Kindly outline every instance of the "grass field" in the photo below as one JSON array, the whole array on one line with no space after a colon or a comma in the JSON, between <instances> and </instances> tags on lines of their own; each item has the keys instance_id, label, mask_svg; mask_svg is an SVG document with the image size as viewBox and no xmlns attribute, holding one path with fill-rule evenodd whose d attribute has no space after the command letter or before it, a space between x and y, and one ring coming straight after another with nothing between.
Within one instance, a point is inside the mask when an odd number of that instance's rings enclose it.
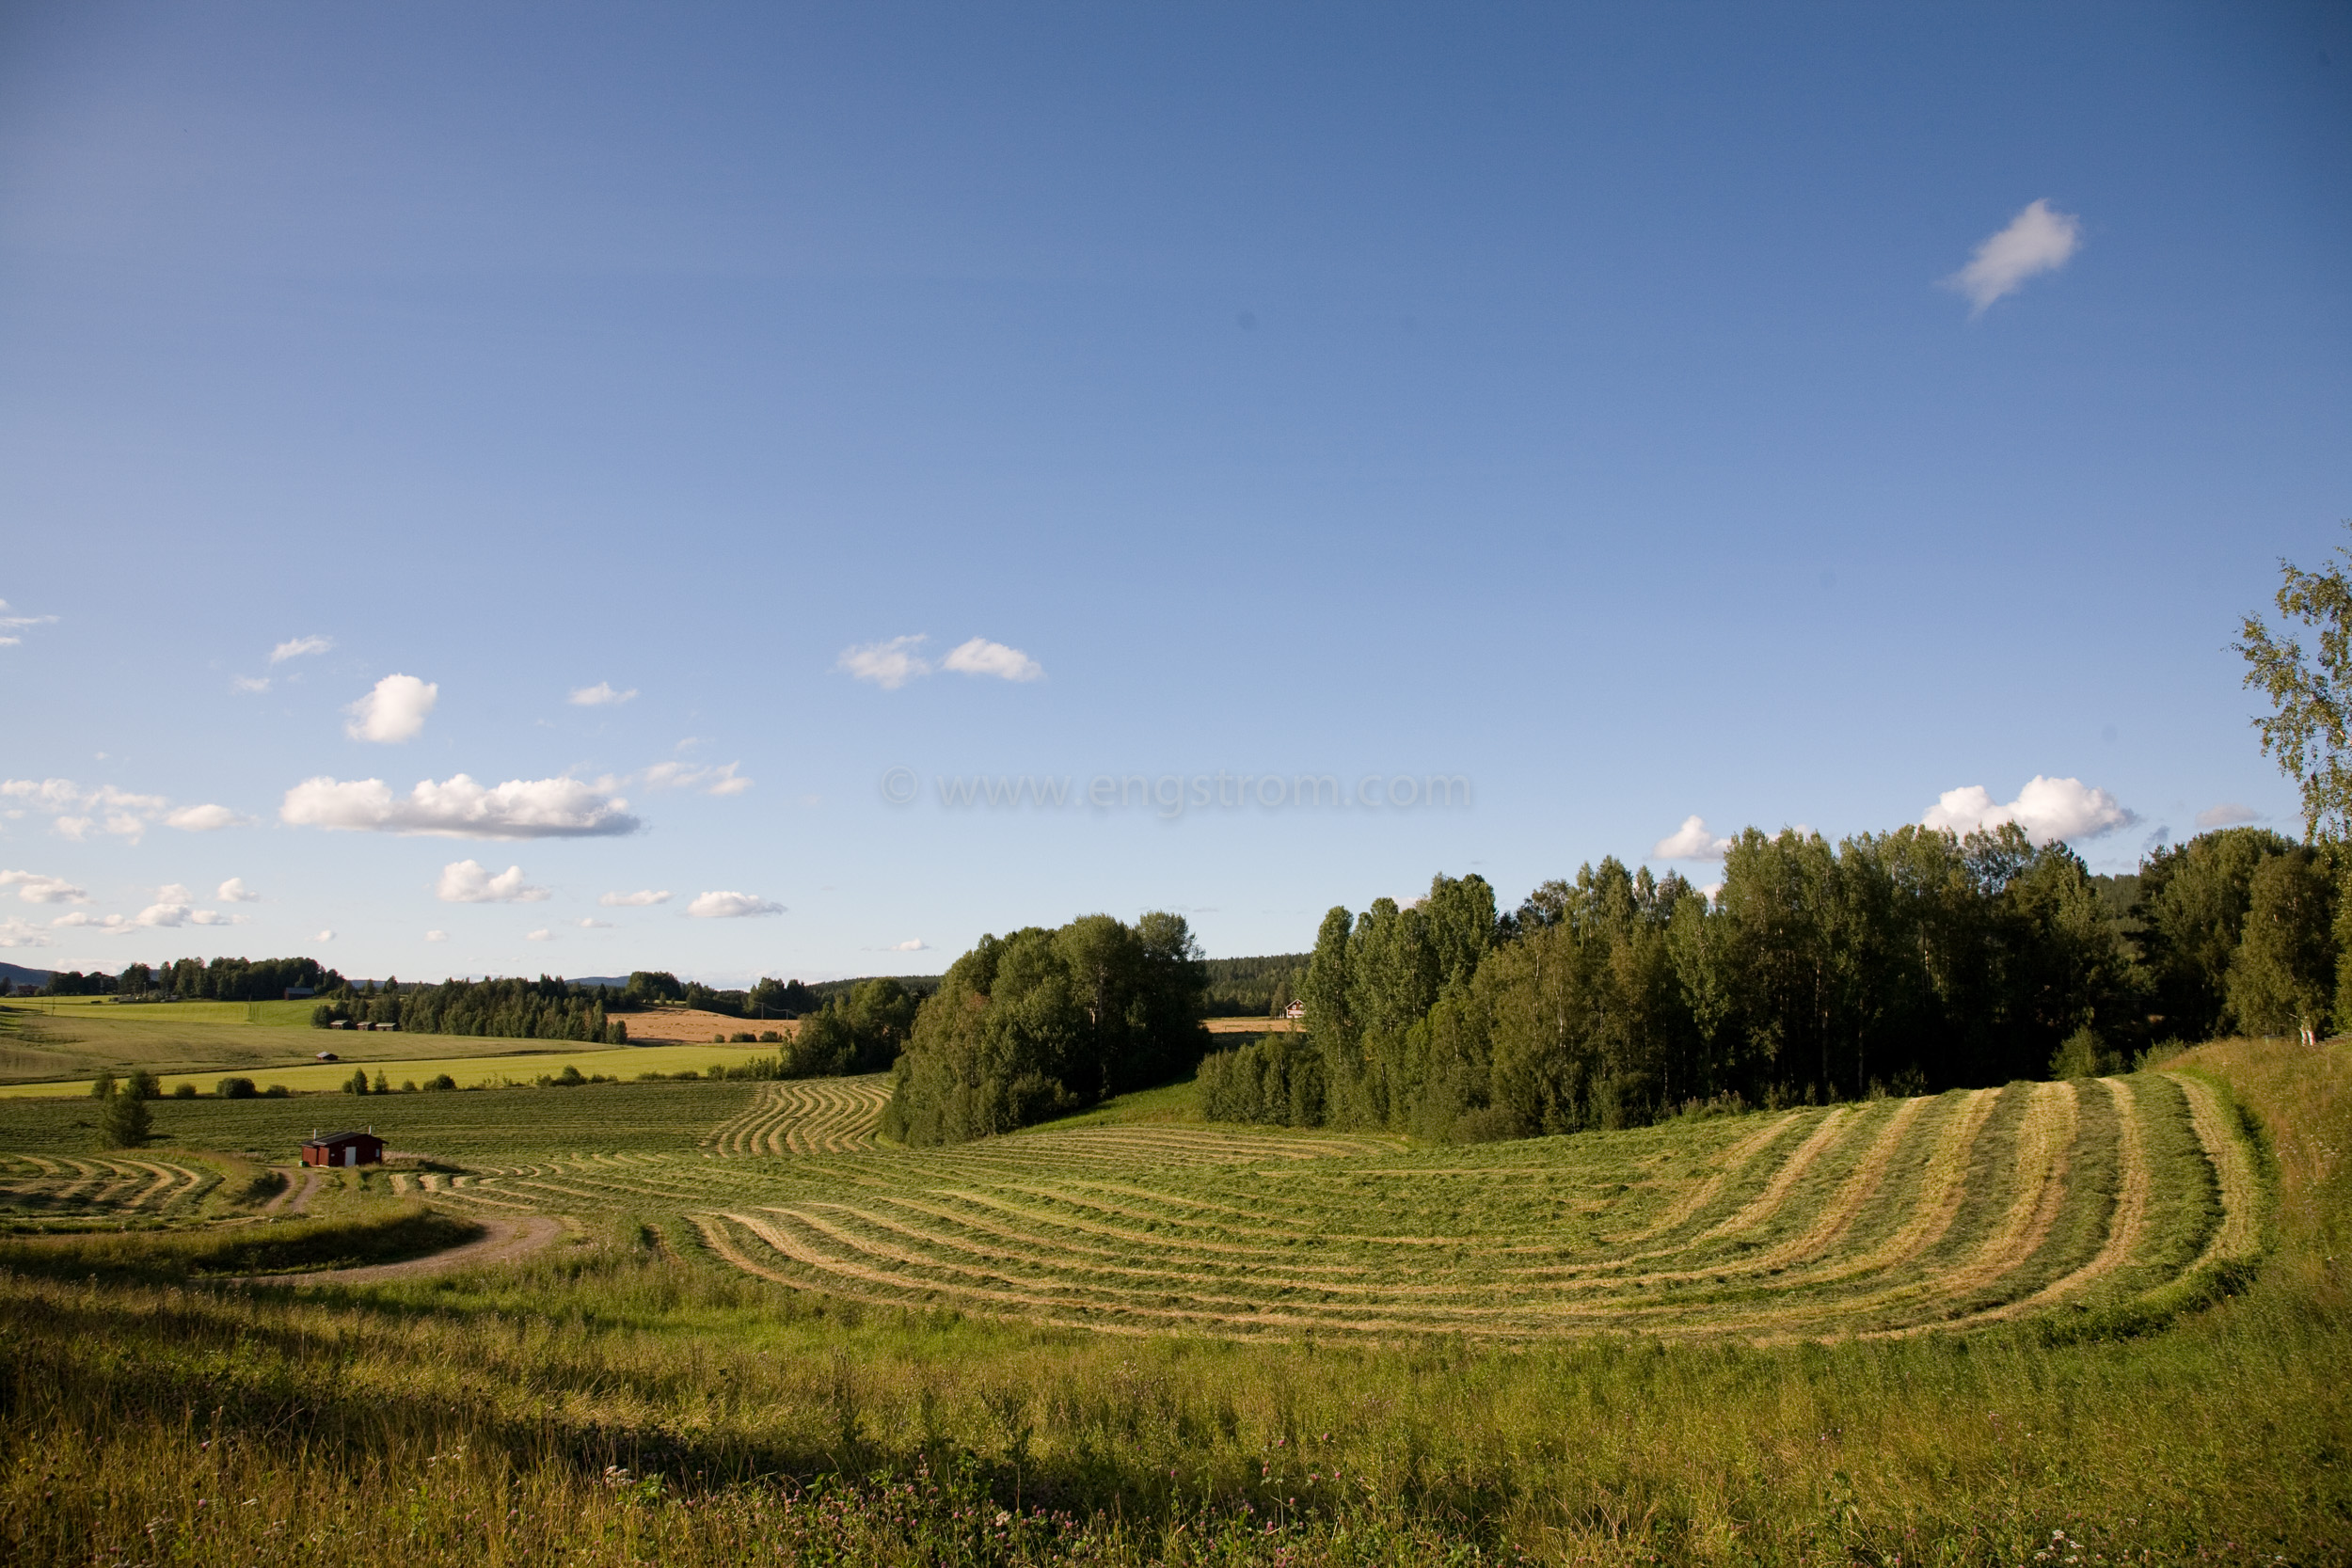
<instances>
[{"instance_id":1,"label":"grass field","mask_svg":"<svg viewBox=\"0 0 2352 1568\"><path fill-rule=\"evenodd\" d=\"M164 1291L0 1276L0 1346L12 1389L0 1473L0 1557L27 1561L292 1562L375 1554L409 1561L1419 1561L1485 1560L1731 1562L2341 1561L2352 1519L2352 1372L2345 1284L2349 1053L2237 1042L2201 1050L2157 1072L1469 1148L1199 1125L1180 1086L978 1147L910 1152L871 1141L879 1081L639 1084L369 1100L368 1115L435 1166L338 1175L328 1212L421 1197L456 1215L566 1214L580 1235L528 1267L351 1292ZM246 1200L226 1175L200 1193L181 1175L284 1148L316 1120L302 1101L161 1101L155 1148L93 1155L86 1106L0 1103L0 1180L21 1212L209 1226Z\"/></svg>"}]
</instances>

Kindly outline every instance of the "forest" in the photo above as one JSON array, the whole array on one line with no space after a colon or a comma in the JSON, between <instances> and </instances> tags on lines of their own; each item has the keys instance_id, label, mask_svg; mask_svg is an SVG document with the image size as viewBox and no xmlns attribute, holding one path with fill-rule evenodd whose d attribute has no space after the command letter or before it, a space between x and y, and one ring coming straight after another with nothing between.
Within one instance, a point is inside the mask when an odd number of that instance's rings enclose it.
<instances>
[{"instance_id":1,"label":"forest","mask_svg":"<svg viewBox=\"0 0 2352 1568\"><path fill-rule=\"evenodd\" d=\"M1398 1130L1434 1138L1474 1140L1633 1125L1698 1107L1818 1102L2114 1070L2156 1046L2233 1032L2313 1037L2352 1004L2337 995L2339 854L2258 829L2225 829L2151 854L2122 904L2062 845L2034 846L2014 825L1962 837L1915 826L1830 844L1817 834L1744 832L1729 850L1718 896L1609 861L1537 889L1515 912L1500 913L1483 879L1438 877L1419 902L1327 913L1303 984L1305 1035L1274 1037L1206 1058L1199 1073L1204 1112L1216 1119Z\"/></svg>"}]
</instances>

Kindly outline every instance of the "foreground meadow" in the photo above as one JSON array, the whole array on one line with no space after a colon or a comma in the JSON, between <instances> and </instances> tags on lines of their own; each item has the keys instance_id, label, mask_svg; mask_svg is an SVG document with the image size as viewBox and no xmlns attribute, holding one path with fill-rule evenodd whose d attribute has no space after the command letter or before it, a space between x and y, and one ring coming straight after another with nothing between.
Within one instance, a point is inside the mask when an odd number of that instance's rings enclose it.
<instances>
[{"instance_id":1,"label":"foreground meadow","mask_svg":"<svg viewBox=\"0 0 2352 1568\"><path fill-rule=\"evenodd\" d=\"M373 1552L411 1561L1442 1560L1452 1557L1698 1562L2342 1561L2352 1505L2343 1279L2346 1053L2238 1042L2197 1051L2165 1074L1749 1117L1473 1150L1183 1125L1171 1097L945 1155L871 1146L872 1083L633 1085L383 1101L421 1118L395 1137L432 1166L338 1178L301 1225L394 1227L405 1214L560 1216L566 1237L521 1264L374 1286L233 1287L68 1234L14 1243L0 1307L8 1410L0 1530L11 1561L299 1562ZM160 1240L234 1219L267 1179L229 1168L316 1119L298 1101L161 1105L165 1142L113 1169L55 1104L0 1109L13 1201L41 1229L112 1212ZM2267 1131L2261 1145L2238 1135L2237 1103Z\"/></svg>"}]
</instances>

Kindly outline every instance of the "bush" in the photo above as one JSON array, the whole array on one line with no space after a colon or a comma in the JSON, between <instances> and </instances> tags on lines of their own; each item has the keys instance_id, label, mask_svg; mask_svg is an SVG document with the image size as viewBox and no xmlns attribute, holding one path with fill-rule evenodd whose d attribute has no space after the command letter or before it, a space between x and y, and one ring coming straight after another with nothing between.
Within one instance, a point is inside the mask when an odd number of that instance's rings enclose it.
<instances>
[{"instance_id":1,"label":"bush","mask_svg":"<svg viewBox=\"0 0 2352 1568\"><path fill-rule=\"evenodd\" d=\"M170 1098L184 1100L197 1098L198 1091L193 1083L183 1081L173 1087Z\"/></svg>"},{"instance_id":2,"label":"bush","mask_svg":"<svg viewBox=\"0 0 2352 1568\"><path fill-rule=\"evenodd\" d=\"M356 1069L351 1079L343 1085L344 1092L356 1095L365 1095L370 1092L369 1078L364 1069Z\"/></svg>"},{"instance_id":3,"label":"bush","mask_svg":"<svg viewBox=\"0 0 2352 1568\"><path fill-rule=\"evenodd\" d=\"M274 1084L267 1086L262 1092L262 1098L289 1098L291 1091L283 1085Z\"/></svg>"},{"instance_id":4,"label":"bush","mask_svg":"<svg viewBox=\"0 0 2352 1568\"><path fill-rule=\"evenodd\" d=\"M123 1081L122 1093L140 1100L155 1100L161 1098L162 1093L160 1085L155 1075L145 1069L135 1069Z\"/></svg>"},{"instance_id":5,"label":"bush","mask_svg":"<svg viewBox=\"0 0 2352 1568\"><path fill-rule=\"evenodd\" d=\"M427 1081L423 1086L426 1091L441 1092L452 1091L457 1088L456 1081L446 1072L436 1075Z\"/></svg>"},{"instance_id":6,"label":"bush","mask_svg":"<svg viewBox=\"0 0 2352 1568\"><path fill-rule=\"evenodd\" d=\"M227 1100L239 1100L256 1098L256 1089L253 1080L244 1077L227 1077L218 1081L215 1089L216 1098Z\"/></svg>"}]
</instances>

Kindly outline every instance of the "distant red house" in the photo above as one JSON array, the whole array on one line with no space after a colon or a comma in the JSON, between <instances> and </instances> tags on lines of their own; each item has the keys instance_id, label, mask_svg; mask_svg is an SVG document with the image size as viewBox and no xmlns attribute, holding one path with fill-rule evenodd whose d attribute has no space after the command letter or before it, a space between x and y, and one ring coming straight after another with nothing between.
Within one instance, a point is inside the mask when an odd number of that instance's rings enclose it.
<instances>
[{"instance_id":1,"label":"distant red house","mask_svg":"<svg viewBox=\"0 0 2352 1568\"><path fill-rule=\"evenodd\" d=\"M318 1166L352 1166L381 1164L385 1143L370 1132L342 1132L314 1137L301 1144L300 1156L302 1164Z\"/></svg>"},{"instance_id":2,"label":"distant red house","mask_svg":"<svg viewBox=\"0 0 2352 1568\"><path fill-rule=\"evenodd\" d=\"M1290 1020L1301 1020L1305 1016L1306 1010L1305 1004L1300 1001L1293 1001L1285 1009L1284 1016Z\"/></svg>"}]
</instances>

